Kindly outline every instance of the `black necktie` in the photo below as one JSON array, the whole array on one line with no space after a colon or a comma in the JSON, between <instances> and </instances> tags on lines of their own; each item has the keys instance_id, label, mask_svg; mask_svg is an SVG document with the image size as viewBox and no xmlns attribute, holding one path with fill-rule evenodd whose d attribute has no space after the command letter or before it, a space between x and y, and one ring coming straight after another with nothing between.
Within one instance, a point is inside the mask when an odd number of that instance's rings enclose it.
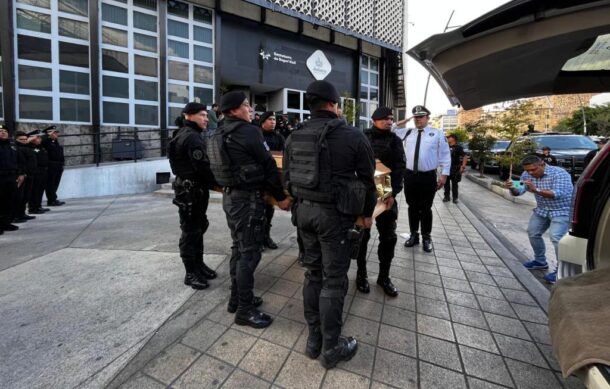
<instances>
[{"instance_id":1,"label":"black necktie","mask_svg":"<svg viewBox=\"0 0 610 389\"><path fill-rule=\"evenodd\" d=\"M423 132L424 131L420 129L419 131L418 129L418 134L416 144L414 156L413 170L416 174L418 171L418 165L420 148L421 140L421 136Z\"/></svg>"}]
</instances>

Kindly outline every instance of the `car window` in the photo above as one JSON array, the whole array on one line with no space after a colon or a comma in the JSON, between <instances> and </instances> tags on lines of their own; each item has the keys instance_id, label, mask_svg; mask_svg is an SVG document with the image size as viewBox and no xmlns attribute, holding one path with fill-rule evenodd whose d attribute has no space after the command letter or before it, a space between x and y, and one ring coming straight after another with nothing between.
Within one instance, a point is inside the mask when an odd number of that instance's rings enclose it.
<instances>
[{"instance_id":1,"label":"car window","mask_svg":"<svg viewBox=\"0 0 610 389\"><path fill-rule=\"evenodd\" d=\"M546 136L534 137L537 144L542 147L547 146L552 150L571 149L586 149L593 150L597 149L596 144L588 138L584 136L574 135L561 135L559 136Z\"/></svg>"},{"instance_id":2,"label":"car window","mask_svg":"<svg viewBox=\"0 0 610 389\"><path fill-rule=\"evenodd\" d=\"M508 146L510 143L510 141L496 141L493 148L496 149L500 149L505 150Z\"/></svg>"}]
</instances>

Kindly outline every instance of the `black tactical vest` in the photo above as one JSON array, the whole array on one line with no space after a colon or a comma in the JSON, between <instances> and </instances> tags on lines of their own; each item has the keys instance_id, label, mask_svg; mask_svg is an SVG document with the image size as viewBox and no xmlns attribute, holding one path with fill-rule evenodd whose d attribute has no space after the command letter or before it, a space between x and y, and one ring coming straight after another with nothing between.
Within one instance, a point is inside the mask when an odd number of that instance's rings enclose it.
<instances>
[{"instance_id":1,"label":"black tactical vest","mask_svg":"<svg viewBox=\"0 0 610 389\"><path fill-rule=\"evenodd\" d=\"M233 187L241 183L239 172L241 167L235 165L231 160L225 144L231 133L235 131L240 126L247 123L236 121L229 124L219 127L212 137L208 140L207 147L208 156L210 163L210 168L218 184L222 186Z\"/></svg>"},{"instance_id":2,"label":"black tactical vest","mask_svg":"<svg viewBox=\"0 0 610 389\"><path fill-rule=\"evenodd\" d=\"M174 175L184 178L188 178L194 175L195 171L189 158L188 153L184 146L184 142L188 137L188 133L193 130L188 127L182 127L172 133L172 138L168 144L167 153L171 169Z\"/></svg>"},{"instance_id":3,"label":"black tactical vest","mask_svg":"<svg viewBox=\"0 0 610 389\"><path fill-rule=\"evenodd\" d=\"M293 131L291 135L291 147L289 153L289 189L296 198L319 202L333 203L335 199L333 191L331 157L326 138L328 132L345 123L338 119L310 119L301 127Z\"/></svg>"},{"instance_id":4,"label":"black tactical vest","mask_svg":"<svg viewBox=\"0 0 610 389\"><path fill-rule=\"evenodd\" d=\"M376 130L372 128L364 131L373 149L375 158L379 159L383 163L387 165L392 161L392 146L393 136L387 135L376 134Z\"/></svg>"}]
</instances>

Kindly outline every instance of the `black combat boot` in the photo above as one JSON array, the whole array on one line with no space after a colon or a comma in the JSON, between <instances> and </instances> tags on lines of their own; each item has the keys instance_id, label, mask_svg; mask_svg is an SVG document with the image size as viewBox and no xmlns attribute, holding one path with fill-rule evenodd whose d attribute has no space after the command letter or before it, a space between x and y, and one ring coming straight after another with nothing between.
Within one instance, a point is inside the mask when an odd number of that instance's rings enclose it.
<instances>
[{"instance_id":1,"label":"black combat boot","mask_svg":"<svg viewBox=\"0 0 610 389\"><path fill-rule=\"evenodd\" d=\"M368 294L370 291L370 287L366 275L357 275L356 282L356 286L359 291L363 293Z\"/></svg>"},{"instance_id":2,"label":"black combat boot","mask_svg":"<svg viewBox=\"0 0 610 389\"><path fill-rule=\"evenodd\" d=\"M429 253L432 252L432 241L430 237L427 237L423 238L423 249L424 251Z\"/></svg>"},{"instance_id":3,"label":"black combat boot","mask_svg":"<svg viewBox=\"0 0 610 389\"><path fill-rule=\"evenodd\" d=\"M235 317L234 324L245 326L249 326L255 328L266 328L272 323L273 319L268 315L254 308L252 308L249 312L243 313L238 312Z\"/></svg>"},{"instance_id":4,"label":"black combat boot","mask_svg":"<svg viewBox=\"0 0 610 389\"><path fill-rule=\"evenodd\" d=\"M395 297L398 296L398 292L396 288L391 281L392 280L388 277L384 279L378 278L377 280L377 284L382 287L385 294L391 297Z\"/></svg>"},{"instance_id":5,"label":"black combat boot","mask_svg":"<svg viewBox=\"0 0 610 389\"><path fill-rule=\"evenodd\" d=\"M307 340L305 353L308 357L312 359L316 359L320 355L323 343L322 333L321 332L320 327L310 327L309 332L308 338Z\"/></svg>"},{"instance_id":6,"label":"black combat boot","mask_svg":"<svg viewBox=\"0 0 610 389\"><path fill-rule=\"evenodd\" d=\"M200 290L208 288L209 286L206 279L204 278L198 270L196 262L193 258L186 257L181 259L184 264L186 273L184 281L184 284L190 286L194 289Z\"/></svg>"},{"instance_id":7,"label":"black combat boot","mask_svg":"<svg viewBox=\"0 0 610 389\"><path fill-rule=\"evenodd\" d=\"M227 312L231 313L235 313L236 312L239 305L237 299L234 302L233 299L230 299L228 304L227 307ZM256 296L253 297L252 303L254 307L258 307L262 305L264 300L260 297Z\"/></svg>"},{"instance_id":8,"label":"black combat boot","mask_svg":"<svg viewBox=\"0 0 610 389\"><path fill-rule=\"evenodd\" d=\"M336 346L328 350L326 350L322 353L322 357L320 361L322 366L327 369L334 368L339 362L343 361L347 361L351 360L356 353L358 348L358 344L355 338L351 337L347 337L339 336L338 342Z\"/></svg>"},{"instance_id":9,"label":"black combat boot","mask_svg":"<svg viewBox=\"0 0 610 389\"><path fill-rule=\"evenodd\" d=\"M209 279L208 280L217 278L217 273L206 265L203 261L202 259L198 267L199 274L200 273L205 279Z\"/></svg>"},{"instance_id":10,"label":"black combat boot","mask_svg":"<svg viewBox=\"0 0 610 389\"><path fill-rule=\"evenodd\" d=\"M266 236L263 243L265 247L266 247L273 250L278 248L278 245L274 242L270 236Z\"/></svg>"},{"instance_id":11,"label":"black combat boot","mask_svg":"<svg viewBox=\"0 0 610 389\"><path fill-rule=\"evenodd\" d=\"M410 238L405 242L404 246L407 247L412 247L418 244L419 244L419 234L417 233L411 233Z\"/></svg>"}]
</instances>

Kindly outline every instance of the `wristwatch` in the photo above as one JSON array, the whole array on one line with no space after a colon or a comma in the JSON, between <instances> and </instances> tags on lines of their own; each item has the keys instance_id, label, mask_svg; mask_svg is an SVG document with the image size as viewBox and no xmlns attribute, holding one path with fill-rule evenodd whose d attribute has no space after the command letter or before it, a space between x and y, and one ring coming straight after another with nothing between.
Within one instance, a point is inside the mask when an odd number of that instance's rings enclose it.
<instances>
[{"instance_id":1,"label":"wristwatch","mask_svg":"<svg viewBox=\"0 0 610 389\"><path fill-rule=\"evenodd\" d=\"M541 195L541 190L537 188L536 187L535 194L540 195Z\"/></svg>"}]
</instances>

